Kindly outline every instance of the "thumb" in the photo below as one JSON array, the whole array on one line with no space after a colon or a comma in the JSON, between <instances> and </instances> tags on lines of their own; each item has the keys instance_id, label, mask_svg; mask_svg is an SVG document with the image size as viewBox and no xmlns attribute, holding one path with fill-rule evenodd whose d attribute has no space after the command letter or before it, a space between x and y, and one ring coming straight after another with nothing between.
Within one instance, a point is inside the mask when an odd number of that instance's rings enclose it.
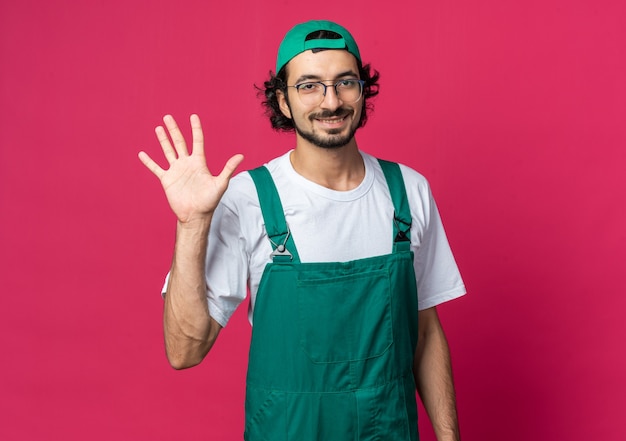
<instances>
[{"instance_id":1,"label":"thumb","mask_svg":"<svg viewBox=\"0 0 626 441\"><path fill-rule=\"evenodd\" d=\"M219 175L219 179L224 179L229 180L241 162L243 161L244 157L242 154L236 154L229 159L226 163L224 167Z\"/></svg>"}]
</instances>

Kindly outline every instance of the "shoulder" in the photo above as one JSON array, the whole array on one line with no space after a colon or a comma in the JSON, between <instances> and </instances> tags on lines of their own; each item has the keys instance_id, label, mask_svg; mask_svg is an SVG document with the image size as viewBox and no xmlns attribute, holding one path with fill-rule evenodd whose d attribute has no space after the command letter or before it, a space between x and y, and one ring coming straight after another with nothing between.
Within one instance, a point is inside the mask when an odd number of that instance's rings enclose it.
<instances>
[{"instance_id":1,"label":"shoulder","mask_svg":"<svg viewBox=\"0 0 626 441\"><path fill-rule=\"evenodd\" d=\"M227 189L223 197L222 202L225 206L237 212L250 208L259 208L258 196L255 184L249 171L243 171L234 176L230 181ZM271 160L264 165L270 172L275 180L276 176L281 174L284 167L284 162L287 154Z\"/></svg>"},{"instance_id":2,"label":"shoulder","mask_svg":"<svg viewBox=\"0 0 626 441\"><path fill-rule=\"evenodd\" d=\"M419 172L412 168L408 166L403 164L399 164L407 190L417 191L422 194L430 194L430 186L428 181L426 177Z\"/></svg>"},{"instance_id":3,"label":"shoulder","mask_svg":"<svg viewBox=\"0 0 626 441\"><path fill-rule=\"evenodd\" d=\"M255 187L250 175L246 170L233 177L230 181L227 189L222 198L220 204L233 211L238 212L247 205L256 203L258 207L258 200Z\"/></svg>"},{"instance_id":4,"label":"shoulder","mask_svg":"<svg viewBox=\"0 0 626 441\"><path fill-rule=\"evenodd\" d=\"M428 227L433 214L436 212L436 206L429 183L426 177L412 167L402 163L398 163L402 176L414 224L420 231ZM373 161L376 172L380 176L377 176L377 180L384 182L385 178L381 168L378 164L378 160L370 155L364 155L367 161Z\"/></svg>"},{"instance_id":5,"label":"shoulder","mask_svg":"<svg viewBox=\"0 0 626 441\"><path fill-rule=\"evenodd\" d=\"M397 162L400 168L406 189L409 196L417 194L422 196L426 196L430 194L430 186L426 177L416 170L409 166L400 162ZM369 154L361 152L367 167L369 166L378 176L384 180L384 176L377 158Z\"/></svg>"}]
</instances>

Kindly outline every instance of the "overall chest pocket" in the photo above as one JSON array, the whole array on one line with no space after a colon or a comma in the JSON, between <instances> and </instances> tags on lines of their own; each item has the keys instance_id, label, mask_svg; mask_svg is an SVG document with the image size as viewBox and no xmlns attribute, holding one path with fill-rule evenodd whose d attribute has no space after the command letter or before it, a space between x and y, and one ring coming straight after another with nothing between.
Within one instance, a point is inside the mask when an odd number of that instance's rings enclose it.
<instances>
[{"instance_id":1,"label":"overall chest pocket","mask_svg":"<svg viewBox=\"0 0 626 441\"><path fill-rule=\"evenodd\" d=\"M309 358L316 363L335 363L362 360L381 356L389 349L393 342L389 273L384 269L334 277L323 277L308 273L300 274L297 285L299 343Z\"/></svg>"}]
</instances>

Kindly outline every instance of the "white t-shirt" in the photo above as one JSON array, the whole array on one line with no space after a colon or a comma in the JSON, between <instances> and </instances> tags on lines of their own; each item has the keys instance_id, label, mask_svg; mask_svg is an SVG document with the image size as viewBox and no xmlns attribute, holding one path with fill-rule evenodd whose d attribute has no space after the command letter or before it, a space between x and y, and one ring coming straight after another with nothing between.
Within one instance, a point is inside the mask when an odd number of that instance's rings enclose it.
<instances>
[{"instance_id":1,"label":"white t-shirt","mask_svg":"<svg viewBox=\"0 0 626 441\"><path fill-rule=\"evenodd\" d=\"M354 260L392 253L394 208L384 176L377 159L361 151L365 165L365 178L357 188L349 191L334 191L305 179L292 168L288 152L266 164L276 185L290 230L297 249L301 262L329 262ZM224 327L249 290L251 296L250 321L261 276L270 258L272 248L267 236L255 186L248 172L234 176L214 215L209 236L206 274L210 315ZM422 310L461 296L465 293L465 288L450 248L428 183L424 177L408 167L401 165L412 217L411 247L415 254L414 262L418 294L418 308Z\"/></svg>"}]
</instances>

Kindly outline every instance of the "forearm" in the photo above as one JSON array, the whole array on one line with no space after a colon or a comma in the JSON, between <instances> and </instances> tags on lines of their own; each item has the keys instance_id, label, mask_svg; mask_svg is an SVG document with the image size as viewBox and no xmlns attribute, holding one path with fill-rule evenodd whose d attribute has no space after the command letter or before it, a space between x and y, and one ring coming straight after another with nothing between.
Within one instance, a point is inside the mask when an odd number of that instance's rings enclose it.
<instances>
[{"instance_id":1,"label":"forearm","mask_svg":"<svg viewBox=\"0 0 626 441\"><path fill-rule=\"evenodd\" d=\"M456 406L456 402L448 344L435 309L420 312L420 335L414 359L414 374L418 392L431 421L438 441L458 441L460 438Z\"/></svg>"},{"instance_id":2,"label":"forearm","mask_svg":"<svg viewBox=\"0 0 626 441\"><path fill-rule=\"evenodd\" d=\"M164 314L164 332L166 352L171 365L178 369L190 367L200 363L209 351L219 332L220 326L210 317L206 294L205 268L206 254L210 218L188 225L179 223L177 227L175 250L165 299Z\"/></svg>"}]
</instances>

